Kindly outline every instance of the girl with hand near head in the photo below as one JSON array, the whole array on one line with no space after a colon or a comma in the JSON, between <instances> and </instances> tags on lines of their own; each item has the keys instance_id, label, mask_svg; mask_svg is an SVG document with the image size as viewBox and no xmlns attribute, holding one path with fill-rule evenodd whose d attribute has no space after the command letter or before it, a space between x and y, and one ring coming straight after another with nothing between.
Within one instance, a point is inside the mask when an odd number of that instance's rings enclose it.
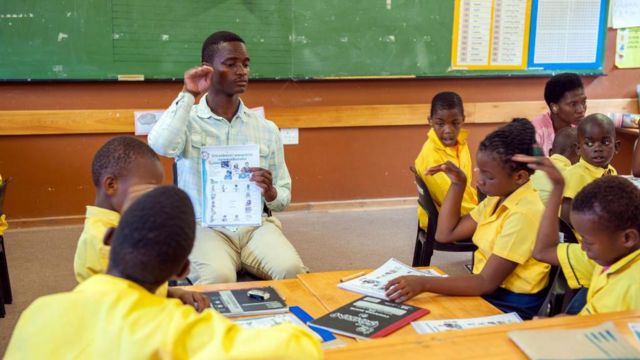
<instances>
[{"instance_id":1,"label":"girl with hand near head","mask_svg":"<svg viewBox=\"0 0 640 360\"><path fill-rule=\"evenodd\" d=\"M532 256L538 226L545 208L529 180L532 170L524 164L511 161L512 156L521 153L534 155L535 131L529 120L516 118L513 122L493 132L481 142L477 156L477 187L488 196L470 214L461 216L460 207L467 181L465 173L452 163L448 162L428 169L428 174L445 173L452 182L444 200L438 221L436 240L440 242L452 242L471 237L478 248L474 254L473 273L469 275L445 277L403 276L390 281L386 286L388 299L398 302L403 302L423 292L462 296L481 296L504 312L516 311L523 319L529 319L537 313L544 299L548 279L549 265L536 261Z\"/></svg>"}]
</instances>

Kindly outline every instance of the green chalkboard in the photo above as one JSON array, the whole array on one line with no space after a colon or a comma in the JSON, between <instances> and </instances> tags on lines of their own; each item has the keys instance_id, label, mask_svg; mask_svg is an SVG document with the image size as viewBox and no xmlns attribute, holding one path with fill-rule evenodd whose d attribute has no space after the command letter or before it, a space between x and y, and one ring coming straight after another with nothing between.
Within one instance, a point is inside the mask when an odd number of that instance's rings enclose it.
<instances>
[{"instance_id":1,"label":"green chalkboard","mask_svg":"<svg viewBox=\"0 0 640 360\"><path fill-rule=\"evenodd\" d=\"M252 79L308 79L332 77L414 75L420 77L518 75L544 74L544 72L522 71L482 72L449 71L454 0L118 0L1 0L0 8L0 80L116 80L119 75L142 74L145 79L180 79L186 69L199 63L201 42L213 31L225 29L239 33L246 41L252 61ZM586 74L594 70L581 70Z\"/></svg>"}]
</instances>

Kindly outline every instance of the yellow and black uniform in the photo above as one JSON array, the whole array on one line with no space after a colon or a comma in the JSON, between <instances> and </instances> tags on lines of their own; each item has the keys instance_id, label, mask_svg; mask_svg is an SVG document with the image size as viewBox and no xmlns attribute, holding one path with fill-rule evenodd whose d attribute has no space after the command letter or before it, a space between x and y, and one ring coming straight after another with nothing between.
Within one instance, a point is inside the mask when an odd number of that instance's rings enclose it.
<instances>
[{"instance_id":1,"label":"yellow and black uniform","mask_svg":"<svg viewBox=\"0 0 640 360\"><path fill-rule=\"evenodd\" d=\"M84 227L79 239L74 260L74 271L76 279L79 284L88 279L93 275L106 273L109 259L110 246L104 244L104 237L108 229L117 227L120 220L120 214L114 211L94 206L87 206ZM168 289L168 283L158 288L156 294L160 296L166 296Z\"/></svg>"},{"instance_id":2,"label":"yellow and black uniform","mask_svg":"<svg viewBox=\"0 0 640 360\"><path fill-rule=\"evenodd\" d=\"M544 171L536 171L530 178L534 188L535 188L543 203L546 204L553 188L553 185ZM564 175L567 169L572 166L570 160L563 156L559 154L554 154L549 158L555 167Z\"/></svg>"},{"instance_id":3,"label":"yellow and black uniform","mask_svg":"<svg viewBox=\"0 0 640 360\"><path fill-rule=\"evenodd\" d=\"M578 163L575 164L570 167L564 172L565 186L563 197L573 199L582 188L596 179L606 175L617 175L616 169L610 165L606 169L592 165L581 158Z\"/></svg>"},{"instance_id":4,"label":"yellow and black uniform","mask_svg":"<svg viewBox=\"0 0 640 360\"><path fill-rule=\"evenodd\" d=\"M514 270L493 294L488 295L484 298L503 311L517 311L521 317L530 318L535 315L544 298L543 291L548 283L549 265L535 260L532 255L536 239L536 230L540 223L544 207L537 193L529 181L512 193L498 206L500 197L488 197L477 206L469 215L478 223L472 240L478 247L474 254L474 274L480 273L491 256L497 256L518 264Z\"/></svg>"},{"instance_id":5,"label":"yellow and black uniform","mask_svg":"<svg viewBox=\"0 0 640 360\"><path fill-rule=\"evenodd\" d=\"M588 287L586 303L579 315L631 310L640 310L640 270L640 250L634 251L607 268L599 265L587 257L586 253L582 250L579 244L572 244L564 243L558 245L557 254L561 267L568 284L572 288Z\"/></svg>"},{"instance_id":6,"label":"yellow and black uniform","mask_svg":"<svg viewBox=\"0 0 640 360\"><path fill-rule=\"evenodd\" d=\"M79 285L71 292L46 296L37 300L24 311L17 324L5 355L7 359L83 358L90 359L109 359L118 358L141 359L161 358L172 359L318 359L322 357L319 341L304 329L288 324L279 325L269 329L243 329L215 311L208 309L201 313L175 299L169 299L152 294L137 284L127 280L107 275L97 274Z\"/></svg>"},{"instance_id":7,"label":"yellow and black uniform","mask_svg":"<svg viewBox=\"0 0 640 360\"><path fill-rule=\"evenodd\" d=\"M7 224L6 218L4 214L0 215L0 236L4 235L4 233L8 227L8 222Z\"/></svg>"},{"instance_id":8,"label":"yellow and black uniform","mask_svg":"<svg viewBox=\"0 0 640 360\"><path fill-rule=\"evenodd\" d=\"M450 147L444 146L432 128L428 133L428 137L415 161L415 168L420 175L427 186L430 194L436 206L440 207L449 188L451 183L447 175L443 173L440 173L430 176L423 175L428 168L450 161L460 168L467 176L467 185L463 197L461 207L461 217L467 214L478 205L477 193L472 185L472 165L471 158L467 142L467 130L461 129L459 133L456 146ZM426 212L420 207L418 207L418 214L419 224L421 228L426 229L428 222L428 218Z\"/></svg>"}]
</instances>

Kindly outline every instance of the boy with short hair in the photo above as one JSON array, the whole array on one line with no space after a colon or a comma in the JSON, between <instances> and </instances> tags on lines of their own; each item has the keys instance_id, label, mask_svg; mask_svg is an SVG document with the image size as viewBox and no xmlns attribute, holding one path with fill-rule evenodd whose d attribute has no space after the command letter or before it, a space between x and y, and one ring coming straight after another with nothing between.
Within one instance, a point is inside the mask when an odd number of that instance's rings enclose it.
<instances>
[{"instance_id":1,"label":"boy with short hair","mask_svg":"<svg viewBox=\"0 0 640 360\"><path fill-rule=\"evenodd\" d=\"M579 159L577 148L578 139L577 134L577 129L569 127L559 130L554 139L549 158L554 165L563 173L571 166L577 163ZM552 189L552 185L545 172L536 171L531 177L532 184L537 191L543 203L546 203Z\"/></svg>"},{"instance_id":2,"label":"boy with short hair","mask_svg":"<svg viewBox=\"0 0 640 360\"><path fill-rule=\"evenodd\" d=\"M552 146L555 135L560 129L568 127L574 127L584 118L586 111L586 102L587 98L584 91L584 87L579 75L572 73L560 73L550 78L545 85L544 94L544 99L550 111L533 118L532 122L536 130L536 140L544 152L545 156L549 156L549 152Z\"/></svg>"},{"instance_id":3,"label":"boy with short hair","mask_svg":"<svg viewBox=\"0 0 640 360\"><path fill-rule=\"evenodd\" d=\"M436 94L432 99L430 113L428 118L430 129L427 134L427 139L424 144L414 163L415 168L427 187L436 206L440 207L451 184L449 178L444 174L427 175L426 171L433 166L450 161L463 170L469 180L465 188L461 206L461 215L466 215L478 205L477 190L473 187L472 176L472 163L467 141L467 131L463 127L465 118L463 102L460 96L454 92L447 91ZM418 206L418 216L419 226L425 230L428 225L428 216L422 207Z\"/></svg>"},{"instance_id":4,"label":"boy with short hair","mask_svg":"<svg viewBox=\"0 0 640 360\"><path fill-rule=\"evenodd\" d=\"M193 208L187 194L174 186L161 186L143 195L124 212L118 228L108 232L107 238L113 238L108 273L93 276L70 292L46 296L35 301L21 315L5 355L7 359L22 358L85 358L94 359L129 358L140 359L161 358L184 359L198 358L215 359L229 358L238 359L314 359L322 357L319 341L307 331L290 324L284 324L268 329L243 329L212 309L207 309L200 313L176 300L156 296L152 293L169 280L183 277L189 270L188 256L192 249L195 235L195 221Z\"/></svg>"},{"instance_id":5,"label":"boy with short hair","mask_svg":"<svg viewBox=\"0 0 640 360\"><path fill-rule=\"evenodd\" d=\"M105 273L109 258L110 244L105 241L105 235L109 229L117 227L121 214L135 192L143 188L154 187L162 183L164 172L158 156L147 144L131 136L118 136L105 143L96 153L92 162L92 178L96 191L95 206L87 206L84 227L79 239L74 260L74 270L77 281L81 283L93 275ZM166 283L158 289L158 295L179 298L186 303L191 304L199 303L199 307L203 308L208 305L208 300L201 294L189 292L181 289L169 289Z\"/></svg>"},{"instance_id":6,"label":"boy with short hair","mask_svg":"<svg viewBox=\"0 0 640 360\"><path fill-rule=\"evenodd\" d=\"M570 217L575 228L583 237L582 244L560 243L558 231L559 221L557 215L561 203L565 179L553 165L549 159L517 155L514 160L525 162L533 169L546 172L553 183L553 189L548 201L538 232L533 254L537 260L561 267L569 285L573 288L587 287L588 291L585 305L579 314L589 314L640 309L640 283L637 278L640 273L640 190L628 180L620 177L610 176L600 177L584 187L576 196L573 202Z\"/></svg>"},{"instance_id":7,"label":"boy with short hair","mask_svg":"<svg viewBox=\"0 0 640 360\"><path fill-rule=\"evenodd\" d=\"M616 139L616 132L613 123L606 115L595 113L584 118L578 127L578 148L580 159L576 164L567 169L564 175L566 179L566 184L563 195L562 208L560 216L566 222L571 224L569 216L571 208L571 204L572 200L581 189L594 180L603 176L610 175L617 175L617 171L610 164L620 145L620 141Z\"/></svg>"}]
</instances>

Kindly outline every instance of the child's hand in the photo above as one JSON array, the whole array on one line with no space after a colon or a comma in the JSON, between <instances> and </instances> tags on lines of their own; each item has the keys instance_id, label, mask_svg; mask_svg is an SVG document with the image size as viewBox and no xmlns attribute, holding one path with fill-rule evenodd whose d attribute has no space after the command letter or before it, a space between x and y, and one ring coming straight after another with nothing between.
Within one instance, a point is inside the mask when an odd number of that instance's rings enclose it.
<instances>
[{"instance_id":1,"label":"child's hand","mask_svg":"<svg viewBox=\"0 0 640 360\"><path fill-rule=\"evenodd\" d=\"M423 292L423 283L427 278L423 276L408 275L396 278L388 282L385 286L386 295L390 301L400 303L408 300Z\"/></svg>"},{"instance_id":2,"label":"child's hand","mask_svg":"<svg viewBox=\"0 0 640 360\"><path fill-rule=\"evenodd\" d=\"M559 170L555 167L549 158L545 157L540 157L517 154L512 157L513 161L526 163L531 169L544 171L546 173L554 187L564 187L564 179L562 175Z\"/></svg>"},{"instance_id":3,"label":"child's hand","mask_svg":"<svg viewBox=\"0 0 640 360\"><path fill-rule=\"evenodd\" d=\"M186 305L190 305L200 312L209 307L210 303L207 296L199 292L190 291L182 289L176 288L169 288L167 295L170 298L174 298L178 299Z\"/></svg>"},{"instance_id":4,"label":"child's hand","mask_svg":"<svg viewBox=\"0 0 640 360\"><path fill-rule=\"evenodd\" d=\"M461 184L466 185L467 181L466 174L458 167L450 161L447 162L434 166L428 169L425 173L425 175L431 176L440 172L444 172L450 179L453 184Z\"/></svg>"}]
</instances>

